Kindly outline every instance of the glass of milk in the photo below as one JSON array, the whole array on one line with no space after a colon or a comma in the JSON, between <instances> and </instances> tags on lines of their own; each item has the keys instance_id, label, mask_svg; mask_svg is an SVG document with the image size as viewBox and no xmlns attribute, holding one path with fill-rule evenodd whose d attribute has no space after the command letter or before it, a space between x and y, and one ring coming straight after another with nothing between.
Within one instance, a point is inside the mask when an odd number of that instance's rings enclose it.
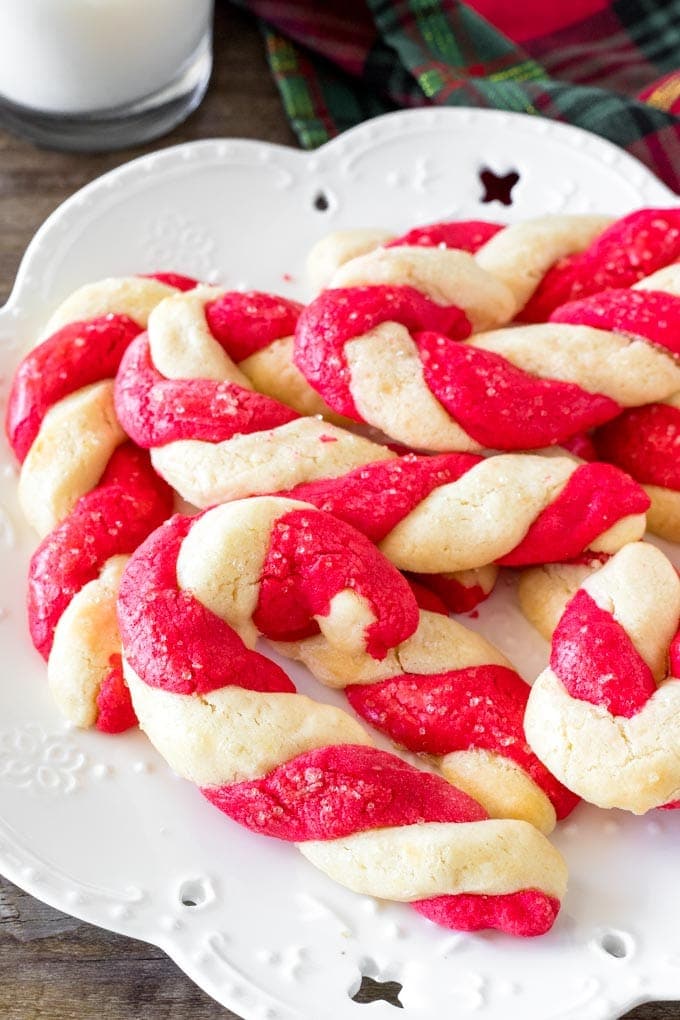
<instances>
[{"instance_id":1,"label":"glass of milk","mask_svg":"<svg viewBox=\"0 0 680 1020\"><path fill-rule=\"evenodd\" d=\"M213 0L0 0L0 124L44 146L85 151L107 150L137 144L167 132L186 117L200 102L206 90L212 63L212 24Z\"/></svg>"}]
</instances>

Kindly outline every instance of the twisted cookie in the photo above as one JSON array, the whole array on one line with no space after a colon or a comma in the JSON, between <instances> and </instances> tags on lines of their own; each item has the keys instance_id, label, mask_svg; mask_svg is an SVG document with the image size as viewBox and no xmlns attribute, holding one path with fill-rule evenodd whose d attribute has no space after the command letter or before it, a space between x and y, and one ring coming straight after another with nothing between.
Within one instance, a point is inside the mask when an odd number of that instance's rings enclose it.
<instances>
[{"instance_id":1,"label":"twisted cookie","mask_svg":"<svg viewBox=\"0 0 680 1020\"><path fill-rule=\"evenodd\" d=\"M383 231L369 230L339 231L324 238L313 247L308 258L308 273L317 289L346 285L344 264L370 253L380 246L387 248L418 248L456 249L477 256L475 260L478 265L505 284L513 298L511 317L520 315L544 277L555 264L586 249L612 221L603 216L545 216L508 226L481 221L458 221L437 223L412 229L400 237L392 237ZM453 269L457 262L447 258L450 264Z\"/></svg>"},{"instance_id":2,"label":"twisted cookie","mask_svg":"<svg viewBox=\"0 0 680 1020\"><path fill-rule=\"evenodd\" d=\"M200 287L166 309L166 315L153 318L148 333L153 362L162 374L175 379L180 368L187 377L223 379L225 359L238 366L238 373L233 373L233 380L283 402L302 414L337 418L299 372L292 361L293 334L302 306L291 300L263 292L224 291L217 288Z\"/></svg>"},{"instance_id":3,"label":"twisted cookie","mask_svg":"<svg viewBox=\"0 0 680 1020\"><path fill-rule=\"evenodd\" d=\"M401 569L430 576L442 571L466 571L492 564L518 566L571 559L589 551L610 553L643 535L648 498L637 483L612 466L598 463L580 464L569 457L544 457L519 454L502 455L486 459L468 454L422 456L410 455L368 463L341 476L303 483L281 494L308 502L354 526L374 541L388 558Z\"/></svg>"},{"instance_id":4,"label":"twisted cookie","mask_svg":"<svg viewBox=\"0 0 680 1020\"><path fill-rule=\"evenodd\" d=\"M614 222L598 236L580 253L575 252L557 260L540 282L531 299L521 313L522 321L541 322L546 320L556 308L568 302L614 288L627 288L644 278L680 259L680 208L638 210Z\"/></svg>"},{"instance_id":5,"label":"twisted cookie","mask_svg":"<svg viewBox=\"0 0 680 1020\"><path fill-rule=\"evenodd\" d=\"M381 662L363 653L348 654L328 644L321 635L292 642L278 642L276 648L286 656L301 661L327 686L345 689L349 702L359 715L401 747L428 756L447 780L482 804L491 817L524 819L547 834L578 802L540 763L526 743L522 721L530 688L497 649L478 634L435 612L422 609L416 632L389 652Z\"/></svg>"},{"instance_id":6,"label":"twisted cookie","mask_svg":"<svg viewBox=\"0 0 680 1020\"><path fill-rule=\"evenodd\" d=\"M94 725L104 732L120 732L136 722L122 674L119 637L115 607L121 574L130 553L172 513L172 492L151 468L147 454L127 442L115 450L97 486L78 500L70 514L44 539L32 556L29 569L28 607L29 627L34 645L47 661L47 674L51 692L60 710L73 723L84 728Z\"/></svg>"},{"instance_id":7,"label":"twisted cookie","mask_svg":"<svg viewBox=\"0 0 680 1020\"><path fill-rule=\"evenodd\" d=\"M348 688L352 706L375 726L411 750L446 756L439 764L445 776L480 801L493 816L524 818L547 832L572 809L575 801L542 767L526 746L521 725L528 689L503 656L485 640L446 618L424 611L416 632L387 655L348 646L350 638L343 636L344 646L340 648L323 633L320 638L296 625L287 634L278 622L266 632L286 655L302 660L324 684ZM222 558L223 548L211 547L211 529L198 522L183 545L189 573L184 575L185 585L195 591L204 591L205 579L195 564ZM222 519L236 545L238 522L254 511L249 503L242 510L223 508ZM261 572L268 585L286 568L278 550L269 552ZM230 563L229 576L222 576L222 584L234 585L238 566ZM285 619L283 599L277 593L277 620ZM257 500L257 505L276 507L282 499ZM282 595L289 595L286 575L279 583ZM410 697L419 708L412 707L412 720L406 708ZM355 532L339 524L341 537ZM259 631L263 631L257 615L252 615ZM363 684L387 681L367 689ZM392 711L382 710L391 701Z\"/></svg>"},{"instance_id":8,"label":"twisted cookie","mask_svg":"<svg viewBox=\"0 0 680 1020\"><path fill-rule=\"evenodd\" d=\"M608 425L596 431L594 441L600 458L620 466L640 482L650 498L651 505L648 514L648 528L669 541L680 542L680 394L676 394L665 403L651 404L625 412Z\"/></svg>"},{"instance_id":9,"label":"twisted cookie","mask_svg":"<svg viewBox=\"0 0 680 1020\"><path fill-rule=\"evenodd\" d=\"M599 216L546 216L505 227L482 221L439 223L414 229L395 239L384 231L368 230L344 231L329 235L316 244L308 257L308 272L318 289L335 285L334 276L345 263L380 246L418 246L455 248L477 255L478 265L507 284L515 296L515 317L525 322L543 322L560 304L610 288L629 287L642 278L680 259L680 214L677 209L643 209L616 220Z\"/></svg>"},{"instance_id":10,"label":"twisted cookie","mask_svg":"<svg viewBox=\"0 0 680 1020\"><path fill-rule=\"evenodd\" d=\"M628 410L595 432L593 439L597 455L602 459L617 464L643 484L651 500L648 521L649 529L671 541L680 541L680 393L675 393L666 401ZM609 328L647 329L652 337L662 338L670 331L677 330L680 322L680 267L674 264L638 282L630 290L608 291L582 302L574 302L558 310L554 315L565 321L589 320L592 324ZM643 326L636 326L639 319L643 319Z\"/></svg>"},{"instance_id":11,"label":"twisted cookie","mask_svg":"<svg viewBox=\"0 0 680 1020\"><path fill-rule=\"evenodd\" d=\"M141 725L176 772L198 784L209 799L231 817L257 832L296 842L307 858L331 877L357 892L407 902L439 924L468 930L492 926L515 934L536 935L552 926L566 882L563 861L544 837L526 821L488 819L479 804L438 777L423 773L372 747L365 731L342 711L298 695L282 670L251 649L258 633L280 640L301 638L319 629L328 643L342 653L368 655L378 661L416 629L419 613L406 583L365 538L349 527L305 505L290 500L260 498L219 507L191 520L177 516L152 535L131 559L122 579L119 610L128 684Z\"/></svg>"},{"instance_id":12,"label":"twisted cookie","mask_svg":"<svg viewBox=\"0 0 680 1020\"><path fill-rule=\"evenodd\" d=\"M240 352L270 328L272 317L266 303L259 304L259 311L242 315L246 336L225 328L212 333L205 323L205 309L216 295L211 289L199 288L189 294L178 294L162 302L150 315L148 333L133 341L122 361L116 382L116 411L126 431L139 445L150 450L154 467L185 499L199 507L287 487L315 477L342 473L360 464L389 455L383 447L314 417L301 418L296 411L271 397L253 391L249 381L229 357L223 343ZM243 296L219 294L220 307L237 303Z\"/></svg>"},{"instance_id":13,"label":"twisted cookie","mask_svg":"<svg viewBox=\"0 0 680 1020\"><path fill-rule=\"evenodd\" d=\"M514 294L507 284L480 267L469 253L461 250L419 245L379 248L351 260L338 268L330 284L331 289L350 290L361 286L381 288L387 294L394 292L393 300L399 301L406 314L425 316L442 315L442 310L449 309L450 320L458 322L456 338L462 338L472 332L505 324L512 319L516 306Z\"/></svg>"},{"instance_id":14,"label":"twisted cookie","mask_svg":"<svg viewBox=\"0 0 680 1020\"><path fill-rule=\"evenodd\" d=\"M80 288L58 308L47 326L47 337L23 359L14 377L8 403L6 430L11 445L22 466L19 481L19 499L25 516L42 537L52 530L72 511L78 499L96 485L116 447L125 441L126 435L117 420L113 400L114 378L124 351L145 326L151 309L166 296L194 286L195 281L172 274L159 274L155 277L134 277L106 280Z\"/></svg>"},{"instance_id":15,"label":"twisted cookie","mask_svg":"<svg viewBox=\"0 0 680 1020\"><path fill-rule=\"evenodd\" d=\"M480 333L463 344L452 342L491 325L484 313L485 282L494 272L516 304L536 278L531 261L524 274L524 260L518 260L513 230L549 234L549 220L520 225L497 233L474 257L488 271L479 281L467 282L467 263L456 266L453 261L472 258L461 252L415 247L379 249L343 265L332 280L332 288L321 294L300 316L295 341L295 363L334 410L354 420L367 422L405 445L432 450L533 449L565 441L573 434L610 421L623 409L669 398L676 389L680 378L676 332L672 327L678 316L675 297L646 293L647 315L630 313L607 319L552 317L551 324ZM619 282L639 278L680 252L678 211L647 210L621 222L611 236L627 235L639 227L641 241L626 260L611 258L593 278L599 284L589 289L582 280L571 289L589 292L605 280ZM415 316L403 297L410 284L437 301L446 301L450 310L457 304L464 317L455 329L444 330ZM494 302L493 313L498 322L508 321L507 305ZM433 266L445 258L451 263L435 281ZM667 322L668 329L653 328L654 319ZM611 237L599 246L611 255Z\"/></svg>"},{"instance_id":16,"label":"twisted cookie","mask_svg":"<svg viewBox=\"0 0 680 1020\"><path fill-rule=\"evenodd\" d=\"M672 805L680 796L680 744L679 740L680 694L678 648L678 626L680 618L680 581L674 568L658 549L644 542L625 546L611 560L586 579L567 606L553 635L550 665L532 687L524 720L528 742L544 764L570 789L587 800L602 807L618 807L639 814L656 807Z\"/></svg>"},{"instance_id":17,"label":"twisted cookie","mask_svg":"<svg viewBox=\"0 0 680 1020\"><path fill-rule=\"evenodd\" d=\"M194 281L168 273L151 278L135 277L105 280L79 289L58 308L47 326L48 336L23 359L14 378L7 411L6 427L9 441L22 464L18 495L27 518L44 538L32 559L29 574L29 622L34 645L48 661L48 680L58 706L73 723L115 732L135 722L121 672L115 608L117 584L127 554L172 511L171 491L152 471L147 454L133 448L116 418L113 403L113 379L126 346L144 329L151 307L168 295L193 286Z\"/></svg>"},{"instance_id":18,"label":"twisted cookie","mask_svg":"<svg viewBox=\"0 0 680 1020\"><path fill-rule=\"evenodd\" d=\"M627 333L559 322L480 333L461 344L462 328L454 339L403 308L403 293L392 288L373 286L325 290L301 313L295 338L295 362L335 411L356 421L369 423L405 445L436 451L456 449L462 451L535 449L552 445L616 417L622 409L669 398L680 386L678 334L671 329L661 334L640 321Z\"/></svg>"},{"instance_id":19,"label":"twisted cookie","mask_svg":"<svg viewBox=\"0 0 680 1020\"><path fill-rule=\"evenodd\" d=\"M203 293L193 292L166 300L150 315L149 332L132 343L122 362L116 385L116 407L123 425L141 446L152 448L152 460L159 473L190 502L200 507L257 494L287 492L339 514L380 543L384 553L403 569L425 574L474 569L499 561L512 566L578 556L587 549L610 552L642 534L647 498L621 473L599 465L577 466L569 459L516 456L486 459L456 454L445 458L407 457L399 459L387 448L315 419L298 417L290 408L251 390L214 336L196 341L194 332L176 328L185 320L185 309L204 303ZM479 507L480 514L470 515L469 506Z\"/></svg>"}]
</instances>

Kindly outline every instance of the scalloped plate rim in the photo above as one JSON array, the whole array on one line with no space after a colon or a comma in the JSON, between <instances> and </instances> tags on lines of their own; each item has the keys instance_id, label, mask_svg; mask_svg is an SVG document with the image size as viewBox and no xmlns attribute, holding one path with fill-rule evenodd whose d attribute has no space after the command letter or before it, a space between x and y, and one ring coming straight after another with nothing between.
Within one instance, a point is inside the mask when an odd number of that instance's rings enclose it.
<instances>
[{"instance_id":1,"label":"scalloped plate rim","mask_svg":"<svg viewBox=\"0 0 680 1020\"><path fill-rule=\"evenodd\" d=\"M33 235L20 261L12 288L5 304L0 307L0 320L14 305L20 297L24 279L38 250L49 235L56 223L123 173L134 173L152 159L161 162L185 159L185 153L200 155L203 149L210 152L224 145L241 146L254 150L263 146L304 163L310 160L332 155L337 148L341 153L366 134L368 141L376 141L369 133L403 121L416 123L424 119L426 129L436 119L450 119L452 123L460 119L463 124L468 117L495 122L513 121L540 135L547 130L564 136L565 142L570 137L581 137L585 143L602 153L613 152L621 163L627 163L666 191L669 202L679 204L680 199L636 157L603 138L577 126L553 121L527 113L468 107L439 107L434 109L397 110L363 122L331 139L316 150L297 149L286 145L237 136L213 137L169 145L126 161L88 182L59 204L46 218Z\"/></svg>"}]
</instances>

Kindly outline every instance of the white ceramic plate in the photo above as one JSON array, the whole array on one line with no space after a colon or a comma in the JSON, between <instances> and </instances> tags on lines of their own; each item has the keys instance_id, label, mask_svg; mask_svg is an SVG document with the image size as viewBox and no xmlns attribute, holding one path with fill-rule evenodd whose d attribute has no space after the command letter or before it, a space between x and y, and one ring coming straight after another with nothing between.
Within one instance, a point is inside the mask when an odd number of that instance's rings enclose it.
<instances>
[{"instance_id":1,"label":"white ceramic plate","mask_svg":"<svg viewBox=\"0 0 680 1020\"><path fill-rule=\"evenodd\" d=\"M678 879L679 812L658 812L641 819L580 807L555 837L571 868L570 892L554 931L540 940L518 941L496 934L468 935L445 932L403 907L353 895L317 872L291 847L247 833L208 805L192 786L175 778L139 732L114 738L67 729L48 698L43 664L29 644L23 609L27 559L36 542L17 511L13 459L5 444L0 451L0 546L3 566L0 600L0 870L11 880L50 904L95 924L157 944L206 992L248 1020L439 1020L448 1016L535 1020L607 1020L643 1000L680 997L680 883ZM247 285L303 297L302 262L312 242L332 228L374 224L398 230L445 216L516 220L545 212L626 212L639 206L679 201L640 164L607 143L576 129L520 115L454 109L397 113L358 127L311 154L252 141L214 140L166 149L121 167L77 193L50 217L27 250L11 299L0 314L2 398L16 363L53 307L77 285L107 275L170 269L237 287ZM503 647L530 679L543 667L547 649L521 619L508 586L502 586L475 623ZM482 204L478 172L485 165L501 175L514 168L521 174L510 207ZM364 1006L351 1001L363 975L402 983L400 1015L385 1000ZM342 705L342 697L312 686L301 670L290 670L303 687Z\"/></svg>"}]
</instances>

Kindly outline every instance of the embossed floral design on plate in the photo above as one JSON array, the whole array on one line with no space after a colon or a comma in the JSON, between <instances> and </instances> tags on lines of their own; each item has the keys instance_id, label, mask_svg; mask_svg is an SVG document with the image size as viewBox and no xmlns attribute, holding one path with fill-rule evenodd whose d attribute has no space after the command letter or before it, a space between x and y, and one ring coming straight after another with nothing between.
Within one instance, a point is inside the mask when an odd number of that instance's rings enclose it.
<instances>
[{"instance_id":1,"label":"embossed floral design on plate","mask_svg":"<svg viewBox=\"0 0 680 1020\"><path fill-rule=\"evenodd\" d=\"M23 607L26 565L35 541L18 521L15 472L6 445L0 447L0 538L3 568L0 707L0 868L9 878L56 907L100 925L158 944L207 992L248 1020L395 1020L436 1020L451 1015L492 1020L608 1020L644 999L680 997L680 941L674 921L680 911L677 863L680 811L642 819L580 807L556 838L570 865L572 880L564 910L552 934L530 945L492 934L465 935L443 931L398 904L379 903L335 886L287 846L246 833L211 808L194 788L172 776L139 732L112 738L93 732L66 731L48 697L43 663L29 645ZM395 113L361 126L311 154L262 143L224 139L160 150L109 173L65 202L42 227L25 255L11 299L0 315L0 378L9 378L22 346L38 333L52 308L78 284L106 275L166 269L216 279L230 286L254 286L305 299L304 259L311 244L330 229L374 224L399 232L416 223L452 215L513 221L546 211L623 213L642 205L667 205L679 201L635 160L592 135L536 118L486 111L446 109ZM519 614L503 584L470 625L491 634L529 678L542 668L547 652ZM498 174L519 173L510 206L484 202L479 172L486 166ZM363 977L399 984L400 1012L386 1000L365 1006L351 1000ZM301 690L342 705L342 695L318 687L287 664Z\"/></svg>"},{"instance_id":2,"label":"embossed floral design on plate","mask_svg":"<svg viewBox=\"0 0 680 1020\"><path fill-rule=\"evenodd\" d=\"M46 732L36 725L30 723L11 731L0 732L0 783L8 783L24 789L55 795L71 794L79 787L87 756L72 742L60 735Z\"/></svg>"}]
</instances>

